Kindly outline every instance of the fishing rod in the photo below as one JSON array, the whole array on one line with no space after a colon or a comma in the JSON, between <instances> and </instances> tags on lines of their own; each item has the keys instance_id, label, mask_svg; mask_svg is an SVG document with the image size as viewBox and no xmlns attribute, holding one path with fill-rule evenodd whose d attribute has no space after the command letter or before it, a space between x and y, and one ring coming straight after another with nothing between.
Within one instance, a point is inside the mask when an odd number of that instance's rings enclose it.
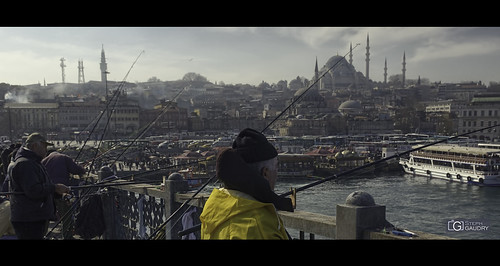
<instances>
[{"instance_id":1,"label":"fishing rod","mask_svg":"<svg viewBox=\"0 0 500 266\"><path fill-rule=\"evenodd\" d=\"M361 170L380 163L408 154L412 152L420 150L424 148L445 142L461 137L478 132L494 128L500 126L500 124L486 127L469 132L457 135L440 140L421 146L387 157L364 165L345 171L341 173L329 176L317 181L303 186L298 188L294 188L295 193L304 190L315 186L334 179L351 174L354 172ZM280 195L281 197L285 197L291 195L293 191L289 191Z\"/></svg>"},{"instance_id":2,"label":"fishing rod","mask_svg":"<svg viewBox=\"0 0 500 266\"><path fill-rule=\"evenodd\" d=\"M44 237L46 240L53 231L63 220L68 218L71 213L75 210L77 205L86 195L90 193L90 190L87 190L85 194L80 197L73 203L71 207L57 222L47 234L46 233ZM116 95L118 99L119 92L123 86L130 72L140 57L140 56L146 51L142 50L130 67L122 81L110 100L106 103L106 112L107 110L112 98ZM80 155L82 150L86 143L90 139L91 134L89 134L76 158ZM93 160L89 168L89 174L92 167L95 160ZM108 115L108 120L105 129L109 125L110 115ZM103 132L99 145L101 144L104 136ZM104 112L101 112L99 120L101 119ZM117 99L115 101L115 105L113 107L113 111L116 106ZM93 131L97 125L99 121L97 121L95 125ZM96 150L98 151L98 147Z\"/></svg>"},{"instance_id":3,"label":"fishing rod","mask_svg":"<svg viewBox=\"0 0 500 266\"><path fill-rule=\"evenodd\" d=\"M124 149L120 155L116 157L116 158L112 164L116 163L116 162L128 149L129 148L150 129L159 119L167 110L170 106L170 105L168 102L163 108L156 118L149 123L142 131L141 133L137 135L133 141ZM185 89L184 87L183 89L178 92L174 97L172 101L172 102L176 100L181 94Z\"/></svg>"},{"instance_id":4,"label":"fishing rod","mask_svg":"<svg viewBox=\"0 0 500 266\"><path fill-rule=\"evenodd\" d=\"M122 181L117 176L117 178L110 180L106 182L87 185L72 186L68 186L70 190L70 192L84 189L95 188L99 188L112 187L128 185L143 184L161 183L164 181L160 180L138 180L126 181ZM22 192L0 192L0 196L15 195L23 195L26 193ZM112 182L113 181L120 181L122 182Z\"/></svg>"},{"instance_id":5,"label":"fishing rod","mask_svg":"<svg viewBox=\"0 0 500 266\"><path fill-rule=\"evenodd\" d=\"M119 143L116 144L100 154L95 156L92 160L97 159L98 159L104 156L108 153L119 148L123 148L123 151L116 157L112 163L110 163L111 165L117 162L120 157L124 155L127 150L139 139L155 124L168 109L170 105L168 101L167 103L162 109L156 117L145 126L141 129L140 133L136 135L134 139L125 146L123 146ZM185 89L184 87L182 90L181 90L176 94L171 102L175 101Z\"/></svg>"},{"instance_id":6,"label":"fishing rod","mask_svg":"<svg viewBox=\"0 0 500 266\"><path fill-rule=\"evenodd\" d=\"M129 185L142 184L149 184L153 183L162 182L162 180L136 180L132 181L112 182L113 181L118 181L121 179L117 178L115 179L114 179L109 182L98 184L83 185L75 186L69 186L69 187L71 191L92 188L100 188L109 187L114 186L112 187L119 186Z\"/></svg>"},{"instance_id":7,"label":"fishing rod","mask_svg":"<svg viewBox=\"0 0 500 266\"><path fill-rule=\"evenodd\" d=\"M135 65L138 60L145 51L143 49L134 61L124 77L120 83L118 87L113 94L111 98L107 99L106 105L104 111L101 111L95 124L90 133L87 137L82 146L78 154L75 159L76 160L80 155L89 139L96 128L105 112L108 114L108 120L104 129L104 131L101 137L99 144L99 146L102 141L107 127L108 127L111 116L109 114L108 108L112 101L114 100L115 102L112 110L111 111L115 110L116 105L120 94L120 90L123 88L129 74L132 69ZM106 95L106 99L107 97L109 95Z\"/></svg>"},{"instance_id":8,"label":"fishing rod","mask_svg":"<svg viewBox=\"0 0 500 266\"><path fill-rule=\"evenodd\" d=\"M352 169L345 171L341 173L329 176L322 179L303 186L298 188L294 188L289 191L278 196L285 197L307 189L316 186L325 182L340 178L340 177L352 174L356 172L386 161L408 154L412 152L420 150L424 148L448 141L471 134L485 130L491 129L500 126L500 124L486 127L469 132L447 138L427 144L384 158ZM180 236L195 232L201 229L201 224L197 224L190 228L178 232L178 236Z\"/></svg>"},{"instance_id":9,"label":"fishing rod","mask_svg":"<svg viewBox=\"0 0 500 266\"><path fill-rule=\"evenodd\" d=\"M328 73L334 68L350 53L358 46L361 44L357 43L353 48L340 59L322 74L316 78L314 82L311 84L309 86L306 90L290 103L283 111L266 126L261 132L262 133L265 131L281 117L287 111L298 101L317 83Z\"/></svg>"},{"instance_id":10,"label":"fishing rod","mask_svg":"<svg viewBox=\"0 0 500 266\"><path fill-rule=\"evenodd\" d=\"M321 75L316 78L309 86L306 90L305 90L295 99L275 118L260 132L263 133L294 105L315 85L328 73L333 69L350 53L361 43L357 43L354 48L353 48L334 64ZM186 205L192 200L211 182L216 178L215 174L206 182L189 198L184 201L163 223L152 233L148 239L151 239L156 236L177 213ZM179 217L174 224L174 225L178 223L181 217ZM188 210L186 209L184 213Z\"/></svg>"}]
</instances>

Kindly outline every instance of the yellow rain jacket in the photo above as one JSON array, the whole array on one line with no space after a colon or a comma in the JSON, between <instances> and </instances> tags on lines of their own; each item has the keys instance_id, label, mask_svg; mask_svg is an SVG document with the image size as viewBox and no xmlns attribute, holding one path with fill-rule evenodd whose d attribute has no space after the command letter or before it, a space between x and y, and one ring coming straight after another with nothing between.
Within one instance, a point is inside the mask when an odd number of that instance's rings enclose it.
<instances>
[{"instance_id":1,"label":"yellow rain jacket","mask_svg":"<svg viewBox=\"0 0 500 266\"><path fill-rule=\"evenodd\" d=\"M219 189L215 188L212 192L204 207L203 211L200 217L202 223L201 228L201 239L288 239L283 222L278 215L274 206L272 203L263 203L242 192L223 188Z\"/></svg>"}]
</instances>

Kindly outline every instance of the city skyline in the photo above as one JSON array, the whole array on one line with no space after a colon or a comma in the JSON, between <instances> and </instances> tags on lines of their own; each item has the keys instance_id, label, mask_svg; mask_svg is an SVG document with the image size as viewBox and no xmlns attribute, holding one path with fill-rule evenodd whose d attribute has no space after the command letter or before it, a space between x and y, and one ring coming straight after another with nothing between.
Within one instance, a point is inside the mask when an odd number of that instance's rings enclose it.
<instances>
[{"instance_id":1,"label":"city skyline","mask_svg":"<svg viewBox=\"0 0 500 266\"><path fill-rule=\"evenodd\" d=\"M108 81L122 81L130 70L126 80L130 82L144 82L153 76L163 81L180 80L187 72L194 72L204 76L211 82L223 82L227 84L246 83L256 85L263 81L274 83L280 80L290 81L298 76L313 78L315 61L318 57L318 64L321 68L331 56L338 55L343 56L348 53L350 44L354 47L360 44L353 52L353 64L356 69L366 75L365 65L366 41L368 34L370 39L370 80L383 82L384 63L387 59L388 77L402 73L402 57L406 54L406 79L426 78L433 82L481 81L486 84L500 81L500 27L465 28L459 27L248 27L0 27L0 37L4 40L0 44L0 81L14 85L25 85L38 83L62 83L60 59L65 58L65 79L67 83L78 83L78 61L83 61L85 81L101 81L101 75L99 66L102 47L106 54ZM132 64L140 54L137 62L131 70Z\"/></svg>"}]
</instances>

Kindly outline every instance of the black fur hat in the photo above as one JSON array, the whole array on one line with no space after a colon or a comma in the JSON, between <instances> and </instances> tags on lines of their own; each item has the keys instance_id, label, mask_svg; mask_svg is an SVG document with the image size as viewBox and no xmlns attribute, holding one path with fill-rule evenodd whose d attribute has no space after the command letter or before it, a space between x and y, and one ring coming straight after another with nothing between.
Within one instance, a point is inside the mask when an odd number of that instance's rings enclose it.
<instances>
[{"instance_id":1,"label":"black fur hat","mask_svg":"<svg viewBox=\"0 0 500 266\"><path fill-rule=\"evenodd\" d=\"M291 199L278 196L271 188L268 181L254 169L248 166L247 164L239 154L236 149L226 148L217 154L216 170L217 176L224 184L224 188L241 191L255 198L256 200L267 203L273 203L277 209L292 212L294 211Z\"/></svg>"},{"instance_id":2,"label":"black fur hat","mask_svg":"<svg viewBox=\"0 0 500 266\"><path fill-rule=\"evenodd\" d=\"M256 162L263 161L276 157L278 154L275 148L267 139L263 134L251 128L247 128L241 131L233 143L232 148L237 150L238 153L243 159L246 163L252 163Z\"/></svg>"}]
</instances>

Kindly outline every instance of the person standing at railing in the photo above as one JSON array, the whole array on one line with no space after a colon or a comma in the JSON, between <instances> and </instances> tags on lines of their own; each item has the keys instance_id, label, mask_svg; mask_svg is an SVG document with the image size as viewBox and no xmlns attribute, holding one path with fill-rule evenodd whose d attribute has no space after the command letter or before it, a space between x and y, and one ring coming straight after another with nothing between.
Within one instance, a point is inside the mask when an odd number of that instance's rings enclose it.
<instances>
[{"instance_id":1,"label":"person standing at railing","mask_svg":"<svg viewBox=\"0 0 500 266\"><path fill-rule=\"evenodd\" d=\"M11 221L18 239L43 239L47 232L49 220L55 220L54 197L69 193L69 187L63 184L55 184L51 182L45 168L41 163L47 152L47 147L54 144L47 142L45 138L39 133L33 133L27 137L24 147L19 149L9 167L10 171L10 191L13 193L10 195L11 205Z\"/></svg>"},{"instance_id":2,"label":"person standing at railing","mask_svg":"<svg viewBox=\"0 0 500 266\"><path fill-rule=\"evenodd\" d=\"M275 209L293 211L292 201L288 198L280 197L273 191L277 176L277 151L264 135L257 131L247 128L240 132L233 144L232 148L226 149L220 152L217 157L216 166L217 177L224 183L224 188L215 188L206 203L200 216L201 224L201 239L290 239L282 221Z\"/></svg>"},{"instance_id":3,"label":"person standing at railing","mask_svg":"<svg viewBox=\"0 0 500 266\"><path fill-rule=\"evenodd\" d=\"M72 158L67 155L54 150L50 150L45 158L43 158L41 162L45 167L49 177L54 184L59 183L69 186L76 186L80 181L72 178L71 175L79 175L81 179L86 172L85 168L75 162ZM67 215L62 222L63 239L72 239L73 237L74 226L73 215ZM62 198L54 198L57 213L60 220L71 208L71 202Z\"/></svg>"}]
</instances>

